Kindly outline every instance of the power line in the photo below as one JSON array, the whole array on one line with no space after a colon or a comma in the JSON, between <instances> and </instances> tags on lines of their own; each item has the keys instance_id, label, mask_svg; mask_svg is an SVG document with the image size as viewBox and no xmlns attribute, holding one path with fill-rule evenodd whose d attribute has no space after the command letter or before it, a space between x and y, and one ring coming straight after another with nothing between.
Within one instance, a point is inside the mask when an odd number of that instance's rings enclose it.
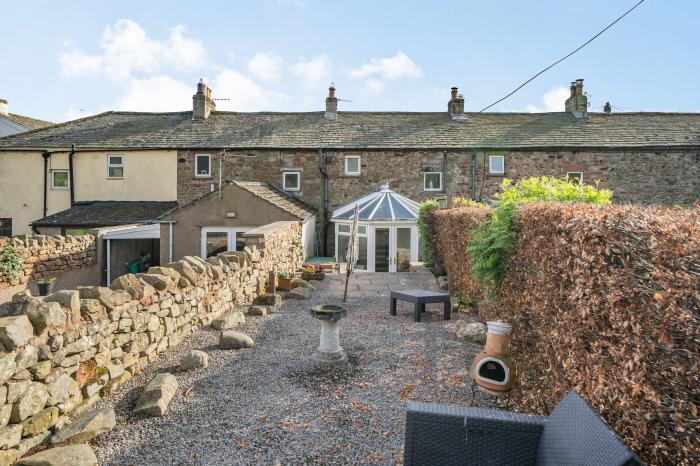
<instances>
[{"instance_id":1,"label":"power line","mask_svg":"<svg viewBox=\"0 0 700 466\"><path fill-rule=\"evenodd\" d=\"M618 22L635 9L642 4L646 0L640 0L639 2L596 34L577 48L568 54L542 70L524 82L507 95L493 103L482 109L478 112L479 114L505 100L542 74L576 53L582 49Z\"/></svg>"}]
</instances>

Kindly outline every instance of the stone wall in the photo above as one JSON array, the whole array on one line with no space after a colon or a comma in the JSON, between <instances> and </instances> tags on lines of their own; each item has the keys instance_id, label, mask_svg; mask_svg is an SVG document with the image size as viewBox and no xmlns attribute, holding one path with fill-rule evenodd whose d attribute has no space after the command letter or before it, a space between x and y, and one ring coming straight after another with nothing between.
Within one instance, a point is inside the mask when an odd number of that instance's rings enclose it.
<instances>
[{"instance_id":1,"label":"stone wall","mask_svg":"<svg viewBox=\"0 0 700 466\"><path fill-rule=\"evenodd\" d=\"M89 406L157 358L159 354L238 304L250 303L264 288L269 271L293 271L302 265L301 229L298 223L284 221L250 233L251 240L256 244L242 252L229 252L204 260L198 257L186 257L179 261L150 269L148 273L120 276L108 288L95 286L60 291L44 298L32 297L27 291L14 296L13 301L0 305L0 460L0 464L10 463L19 455L47 439L50 431L61 427L70 415Z\"/></svg>"},{"instance_id":2,"label":"stone wall","mask_svg":"<svg viewBox=\"0 0 700 466\"><path fill-rule=\"evenodd\" d=\"M20 235L13 238L0 238L0 251L9 245L23 262L22 268L18 271L19 277L15 279L5 276L0 271L0 290L45 277L56 276L66 271L86 267L96 263L96 252L95 237L91 235L69 236L44 236L40 235L34 236Z\"/></svg>"}]
</instances>

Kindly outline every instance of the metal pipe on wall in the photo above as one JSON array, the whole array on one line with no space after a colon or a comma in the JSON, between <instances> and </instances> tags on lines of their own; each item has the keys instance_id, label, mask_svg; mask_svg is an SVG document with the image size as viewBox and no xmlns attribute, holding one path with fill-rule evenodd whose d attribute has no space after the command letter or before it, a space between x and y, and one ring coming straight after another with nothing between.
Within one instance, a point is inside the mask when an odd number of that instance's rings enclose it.
<instances>
[{"instance_id":1,"label":"metal pipe on wall","mask_svg":"<svg viewBox=\"0 0 700 466\"><path fill-rule=\"evenodd\" d=\"M44 172L43 195L43 217L47 216L48 189L48 164L51 153L45 150L42 154L42 156L44 159Z\"/></svg>"},{"instance_id":2,"label":"metal pipe on wall","mask_svg":"<svg viewBox=\"0 0 700 466\"><path fill-rule=\"evenodd\" d=\"M69 171L69 184L70 202L70 206L73 207L74 205L74 192L75 194L74 188L73 157L75 153L75 144L71 144L71 150L68 155Z\"/></svg>"}]
</instances>

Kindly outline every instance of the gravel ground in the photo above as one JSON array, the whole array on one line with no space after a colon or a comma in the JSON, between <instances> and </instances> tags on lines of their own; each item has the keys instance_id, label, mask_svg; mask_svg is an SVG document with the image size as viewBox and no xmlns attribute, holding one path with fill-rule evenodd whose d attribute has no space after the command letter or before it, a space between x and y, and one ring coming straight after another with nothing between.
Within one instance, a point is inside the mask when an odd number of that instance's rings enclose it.
<instances>
[{"instance_id":1,"label":"gravel ground","mask_svg":"<svg viewBox=\"0 0 700 466\"><path fill-rule=\"evenodd\" d=\"M339 299L327 296L322 282L311 299L304 301L285 300L281 309L266 317L249 317L241 329L256 341L255 349L222 351L217 348L219 332L203 328L178 346L167 351L154 363L100 403L114 406L118 416L116 429L95 440L93 444L101 464L137 465L176 464L210 465L215 464L394 464L402 462L406 400L414 400L465 405L470 401L468 367L479 347L458 342L442 328L442 305L431 306L422 323L413 323L410 306L399 303L398 316L389 317L387 297L348 299L348 316L340 322L341 344L349 355L349 363L344 369L322 369L309 358L318 344L319 324L309 313L310 306L321 303L339 303ZM149 418L131 415L130 408L144 386L156 374L165 371L175 373L180 388L163 418ZM190 349L199 349L209 353L209 368L194 372L176 372L180 356Z\"/></svg>"}]
</instances>

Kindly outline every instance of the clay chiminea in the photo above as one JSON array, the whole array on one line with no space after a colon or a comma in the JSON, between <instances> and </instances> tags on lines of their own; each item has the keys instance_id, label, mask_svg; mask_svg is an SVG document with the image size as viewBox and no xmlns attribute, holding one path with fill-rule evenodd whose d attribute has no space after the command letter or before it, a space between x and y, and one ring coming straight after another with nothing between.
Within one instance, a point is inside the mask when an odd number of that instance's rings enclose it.
<instances>
[{"instance_id":1,"label":"clay chiminea","mask_svg":"<svg viewBox=\"0 0 700 466\"><path fill-rule=\"evenodd\" d=\"M474 360L472 367L472 378L482 391L494 395L502 395L511 390L516 374L515 363L508 353L510 338L512 331L512 326L499 320L487 322L487 338L484 351L478 354Z\"/></svg>"}]
</instances>

